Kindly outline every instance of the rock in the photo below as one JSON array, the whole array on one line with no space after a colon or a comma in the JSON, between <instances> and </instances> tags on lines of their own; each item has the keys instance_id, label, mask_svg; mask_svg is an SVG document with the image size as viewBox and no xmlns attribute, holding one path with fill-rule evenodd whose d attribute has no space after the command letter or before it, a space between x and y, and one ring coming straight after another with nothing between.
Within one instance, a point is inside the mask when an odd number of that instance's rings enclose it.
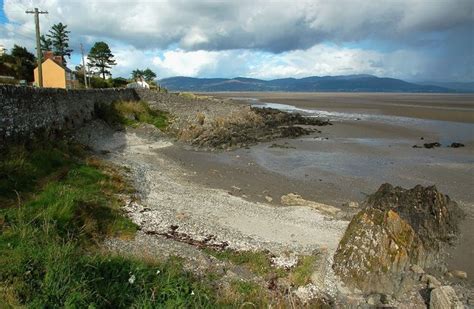
<instances>
[{"instance_id":1,"label":"rock","mask_svg":"<svg viewBox=\"0 0 474 309\"><path fill-rule=\"evenodd\" d=\"M313 208L331 215L335 215L341 211L337 208L329 205L303 199L300 195L292 193L289 193L289 194L281 196L281 204L288 206L305 206Z\"/></svg>"},{"instance_id":2,"label":"rock","mask_svg":"<svg viewBox=\"0 0 474 309\"><path fill-rule=\"evenodd\" d=\"M239 192L243 190L239 187L235 186L231 186L232 189L236 191L240 191Z\"/></svg>"},{"instance_id":3,"label":"rock","mask_svg":"<svg viewBox=\"0 0 474 309\"><path fill-rule=\"evenodd\" d=\"M351 208L357 208L359 207L359 203L354 201L349 201L351 202L347 203L347 206Z\"/></svg>"},{"instance_id":4,"label":"rock","mask_svg":"<svg viewBox=\"0 0 474 309\"><path fill-rule=\"evenodd\" d=\"M419 274L420 275L425 273L425 272L422 267L421 267L418 265L413 265L412 264L411 269L415 274Z\"/></svg>"},{"instance_id":5,"label":"rock","mask_svg":"<svg viewBox=\"0 0 474 309\"><path fill-rule=\"evenodd\" d=\"M391 303L392 301L392 297L389 295L385 294L381 294L380 296L380 300L382 304L387 305Z\"/></svg>"},{"instance_id":6,"label":"rock","mask_svg":"<svg viewBox=\"0 0 474 309\"><path fill-rule=\"evenodd\" d=\"M371 306L376 306L381 304L381 295L379 294L372 294L367 297L367 304Z\"/></svg>"},{"instance_id":7,"label":"rock","mask_svg":"<svg viewBox=\"0 0 474 309\"><path fill-rule=\"evenodd\" d=\"M429 309L463 309L464 307L462 303L459 300L453 288L449 286L443 286L433 289L430 295L430 304Z\"/></svg>"},{"instance_id":8,"label":"rock","mask_svg":"<svg viewBox=\"0 0 474 309\"><path fill-rule=\"evenodd\" d=\"M423 146L424 148L431 149L436 147L440 147L441 145L441 144L437 142L432 142L434 143L424 143Z\"/></svg>"},{"instance_id":9,"label":"rock","mask_svg":"<svg viewBox=\"0 0 474 309\"><path fill-rule=\"evenodd\" d=\"M467 273L465 271L457 270L453 270L449 272L451 273L453 277L460 279L467 279Z\"/></svg>"},{"instance_id":10,"label":"rock","mask_svg":"<svg viewBox=\"0 0 474 309\"><path fill-rule=\"evenodd\" d=\"M273 201L273 198L272 197L267 195L266 197L265 195L265 199L268 201L266 202L270 202L269 203Z\"/></svg>"},{"instance_id":11,"label":"rock","mask_svg":"<svg viewBox=\"0 0 474 309\"><path fill-rule=\"evenodd\" d=\"M284 254L277 256L271 258L271 261L272 265L278 268L290 269L295 267L298 263L299 260L297 255L293 253L294 254Z\"/></svg>"},{"instance_id":12,"label":"rock","mask_svg":"<svg viewBox=\"0 0 474 309\"><path fill-rule=\"evenodd\" d=\"M425 252L421 241L411 226L392 210L386 212L376 209L369 208L356 214L350 223L342 239L334 256L333 269L346 285L353 290L358 289L364 293L394 294L405 288L404 283L408 284L415 279L407 276L412 264L420 264L424 261Z\"/></svg>"},{"instance_id":13,"label":"rock","mask_svg":"<svg viewBox=\"0 0 474 309\"><path fill-rule=\"evenodd\" d=\"M408 190L388 184L384 184L364 202L364 209L354 216L341 240L334 256L333 268L335 272L349 288L360 291L366 294L376 293L380 294L401 295L418 281L420 271L424 268L437 264L438 253L441 249L441 243L449 243L456 237L459 222L463 215L456 203L450 200L448 196L442 194L434 187L427 187L417 186Z\"/></svg>"},{"instance_id":14,"label":"rock","mask_svg":"<svg viewBox=\"0 0 474 309\"><path fill-rule=\"evenodd\" d=\"M398 213L402 219L407 221L413 228L427 249L434 250L439 249L439 242L451 243L456 237L458 233L458 226L464 215L459 206L446 195L439 192L435 186L425 187L418 185L411 189L404 189L400 187L395 187L386 183L381 186L376 193L370 195L365 203L366 207L382 210L383 211L392 210Z\"/></svg>"},{"instance_id":15,"label":"rock","mask_svg":"<svg viewBox=\"0 0 474 309\"><path fill-rule=\"evenodd\" d=\"M431 275L427 274L423 276L422 281L426 283L430 289L432 289L440 287L442 285L440 281L435 277Z\"/></svg>"},{"instance_id":16,"label":"rock","mask_svg":"<svg viewBox=\"0 0 474 309\"><path fill-rule=\"evenodd\" d=\"M461 143L455 142L454 142L448 147L455 148L465 147L465 145Z\"/></svg>"}]
</instances>

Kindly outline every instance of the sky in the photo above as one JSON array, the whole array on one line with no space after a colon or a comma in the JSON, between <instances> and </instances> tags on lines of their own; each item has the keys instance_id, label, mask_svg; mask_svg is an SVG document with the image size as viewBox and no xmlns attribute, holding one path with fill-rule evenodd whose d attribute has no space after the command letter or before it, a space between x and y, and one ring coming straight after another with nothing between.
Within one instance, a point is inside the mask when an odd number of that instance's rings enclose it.
<instances>
[{"instance_id":1,"label":"sky","mask_svg":"<svg viewBox=\"0 0 474 309\"><path fill-rule=\"evenodd\" d=\"M130 77L131 70L150 68L161 78L176 76L209 77L234 77L241 76L266 79L296 77L356 74L370 74L414 81L438 81L467 82L474 81L474 1L470 0L229 0L225 1L191 0L130 1L114 0L0 0L0 44L9 49L15 44L27 47L32 53L36 50L33 14L26 14L25 10L36 7L49 13L40 17L41 32L46 33L53 24L60 22L67 25L70 32L70 44L74 52L67 66L72 68L81 62L80 43L84 45L86 53L96 41L107 41L118 63L112 70L113 77Z\"/></svg>"}]
</instances>

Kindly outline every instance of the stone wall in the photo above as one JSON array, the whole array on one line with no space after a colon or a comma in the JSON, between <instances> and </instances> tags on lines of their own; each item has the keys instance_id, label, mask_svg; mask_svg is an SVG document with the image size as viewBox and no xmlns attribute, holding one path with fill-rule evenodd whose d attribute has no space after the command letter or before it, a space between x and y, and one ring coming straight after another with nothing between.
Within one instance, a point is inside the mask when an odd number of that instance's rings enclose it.
<instances>
[{"instance_id":1,"label":"stone wall","mask_svg":"<svg viewBox=\"0 0 474 309\"><path fill-rule=\"evenodd\" d=\"M30 137L39 132L43 132L47 134L78 127L95 116L95 106L98 104L109 104L115 101L122 100L139 100L137 93L134 89L107 89L85 90L73 90L21 87L6 85L0 85L0 146L4 145L7 141Z\"/></svg>"}]
</instances>

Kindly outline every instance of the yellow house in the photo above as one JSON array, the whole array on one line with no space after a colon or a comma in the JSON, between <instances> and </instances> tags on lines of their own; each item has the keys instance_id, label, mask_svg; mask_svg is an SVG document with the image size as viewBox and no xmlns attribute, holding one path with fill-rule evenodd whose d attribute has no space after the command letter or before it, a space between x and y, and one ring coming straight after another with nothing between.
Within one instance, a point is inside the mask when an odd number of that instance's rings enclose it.
<instances>
[{"instance_id":1,"label":"yellow house","mask_svg":"<svg viewBox=\"0 0 474 309\"><path fill-rule=\"evenodd\" d=\"M62 65L62 60L60 56L55 56L50 52L44 52L44 60L42 64L43 87L48 88L55 88L72 89L77 88L78 82L73 72L65 66ZM34 68L34 81L35 85L39 86L38 77L38 68Z\"/></svg>"}]
</instances>

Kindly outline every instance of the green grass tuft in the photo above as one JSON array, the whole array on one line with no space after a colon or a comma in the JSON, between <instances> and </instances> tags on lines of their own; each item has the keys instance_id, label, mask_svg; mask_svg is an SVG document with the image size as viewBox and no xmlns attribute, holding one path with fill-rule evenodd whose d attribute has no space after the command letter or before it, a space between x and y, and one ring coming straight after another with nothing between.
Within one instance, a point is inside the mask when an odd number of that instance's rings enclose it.
<instances>
[{"instance_id":1,"label":"green grass tuft","mask_svg":"<svg viewBox=\"0 0 474 309\"><path fill-rule=\"evenodd\" d=\"M272 267L271 262L269 257L266 253L259 251L240 251L228 250L218 251L210 249L204 249L206 253L211 255L220 260L226 260L231 262L236 265L242 265L246 266L255 273L261 275L265 275L275 271L276 269Z\"/></svg>"},{"instance_id":2,"label":"green grass tuft","mask_svg":"<svg viewBox=\"0 0 474 309\"><path fill-rule=\"evenodd\" d=\"M164 130L168 127L169 121L169 114L165 112L153 109L144 101L135 102L131 101L130 102L120 101L121 102L116 102L110 105L99 105L96 111L99 117L111 124L118 124L135 127L142 123L147 123L153 125L159 129Z\"/></svg>"},{"instance_id":3,"label":"green grass tuft","mask_svg":"<svg viewBox=\"0 0 474 309\"><path fill-rule=\"evenodd\" d=\"M116 308L189 307L210 308L216 301L208 283L200 281L184 270L177 259L161 263L103 254L96 245L102 238L112 236L133 237L137 226L123 216L120 209L121 203L114 195L129 190L116 171L97 160L78 156L75 147L42 144L28 149L22 146L11 148L1 154L0 174L9 176L8 180L0 183L2 201L8 202L0 210L0 289L0 307L63 308Z\"/></svg>"}]
</instances>

